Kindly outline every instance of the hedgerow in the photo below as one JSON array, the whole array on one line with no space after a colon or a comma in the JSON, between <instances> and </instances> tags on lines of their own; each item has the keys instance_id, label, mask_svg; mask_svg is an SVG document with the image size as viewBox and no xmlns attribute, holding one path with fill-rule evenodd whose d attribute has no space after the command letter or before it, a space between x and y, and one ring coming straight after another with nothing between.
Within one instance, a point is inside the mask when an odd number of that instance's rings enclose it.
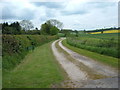
<instances>
[{"instance_id":1,"label":"hedgerow","mask_svg":"<svg viewBox=\"0 0 120 90\"><path fill-rule=\"evenodd\" d=\"M12 69L20 63L21 63L22 60L25 56L30 50L34 50L34 48L43 44L49 42L58 38L57 36L51 36L35 35L3 35L2 38L2 57L3 57L2 61L2 65L3 69L10 70Z\"/></svg>"}]
</instances>

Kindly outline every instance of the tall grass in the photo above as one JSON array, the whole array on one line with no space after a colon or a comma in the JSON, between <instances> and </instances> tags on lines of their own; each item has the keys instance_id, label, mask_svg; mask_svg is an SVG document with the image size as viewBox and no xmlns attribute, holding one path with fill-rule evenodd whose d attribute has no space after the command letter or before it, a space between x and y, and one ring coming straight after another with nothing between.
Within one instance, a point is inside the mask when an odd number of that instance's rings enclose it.
<instances>
[{"instance_id":1,"label":"tall grass","mask_svg":"<svg viewBox=\"0 0 120 90\"><path fill-rule=\"evenodd\" d=\"M118 58L119 57L118 52L119 51L118 44L118 40L117 36L112 37L111 34L106 34L106 36L101 34L101 37L100 35L96 36L98 35L81 35L78 37L67 37L67 43L71 45L79 48L88 50L94 52L101 54L110 56Z\"/></svg>"},{"instance_id":2,"label":"tall grass","mask_svg":"<svg viewBox=\"0 0 120 90\"><path fill-rule=\"evenodd\" d=\"M49 42L58 38L57 36L50 36L34 35L3 35L2 42L3 47L2 50L3 54L3 58L2 65L3 69L11 70L12 69L22 61L22 60L25 56L30 50L34 50L34 48L43 44Z\"/></svg>"}]
</instances>

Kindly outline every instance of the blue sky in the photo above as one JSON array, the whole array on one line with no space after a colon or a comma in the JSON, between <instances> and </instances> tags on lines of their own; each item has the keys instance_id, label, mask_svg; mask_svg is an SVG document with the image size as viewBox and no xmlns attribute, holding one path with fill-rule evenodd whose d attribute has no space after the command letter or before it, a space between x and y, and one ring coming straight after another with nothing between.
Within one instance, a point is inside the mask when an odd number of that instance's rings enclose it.
<instances>
[{"instance_id":1,"label":"blue sky","mask_svg":"<svg viewBox=\"0 0 120 90\"><path fill-rule=\"evenodd\" d=\"M118 0L62 0L58 2L57 0L51 0L51 3L50 0L34 0L34 2L30 0L2 0L0 3L0 8L2 8L2 12L0 20L0 22L9 22L20 21L24 19L30 20L33 22L34 26L40 28L40 25L44 23L47 20L52 19L56 19L64 23L64 28L69 29L73 29L82 30L86 29L87 30L101 28L113 27L117 27L118 25Z\"/></svg>"}]
</instances>

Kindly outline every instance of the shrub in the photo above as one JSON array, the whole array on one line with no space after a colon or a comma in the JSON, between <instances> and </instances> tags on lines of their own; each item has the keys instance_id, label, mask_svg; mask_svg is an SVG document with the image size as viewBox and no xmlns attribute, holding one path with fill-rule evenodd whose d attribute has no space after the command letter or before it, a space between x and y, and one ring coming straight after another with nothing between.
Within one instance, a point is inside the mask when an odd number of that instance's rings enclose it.
<instances>
[{"instance_id":1,"label":"shrub","mask_svg":"<svg viewBox=\"0 0 120 90\"><path fill-rule=\"evenodd\" d=\"M58 34L59 30L57 27L53 26L50 30L50 34L53 35L54 35Z\"/></svg>"},{"instance_id":2,"label":"shrub","mask_svg":"<svg viewBox=\"0 0 120 90\"><path fill-rule=\"evenodd\" d=\"M57 36L50 36L34 35L3 35L2 38L3 40L2 41L3 49L2 47L3 57L3 61L2 63L3 69L7 69L8 70L12 69L22 61L22 60L28 52L28 51L32 50L36 47L48 42L49 42L58 38Z\"/></svg>"}]
</instances>

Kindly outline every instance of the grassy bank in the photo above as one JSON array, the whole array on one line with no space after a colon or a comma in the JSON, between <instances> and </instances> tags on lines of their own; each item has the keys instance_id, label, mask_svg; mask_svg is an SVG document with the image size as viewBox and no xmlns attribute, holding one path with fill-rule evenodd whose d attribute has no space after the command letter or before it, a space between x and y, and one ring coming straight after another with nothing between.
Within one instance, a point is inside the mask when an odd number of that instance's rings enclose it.
<instances>
[{"instance_id":1,"label":"grassy bank","mask_svg":"<svg viewBox=\"0 0 120 90\"><path fill-rule=\"evenodd\" d=\"M89 57L93 59L101 62L108 65L113 67L118 68L118 60L119 59L108 56L103 55L93 52L92 52L82 49L72 46L68 44L67 44L66 40L62 40L64 41L62 42L64 46L65 46L70 49L82 55Z\"/></svg>"},{"instance_id":2,"label":"grassy bank","mask_svg":"<svg viewBox=\"0 0 120 90\"><path fill-rule=\"evenodd\" d=\"M2 42L3 42L2 45L3 45L2 52L3 52L2 54L3 58L2 56L3 60L2 61L2 66L4 70L11 70L21 63L23 59L26 56L29 51L34 50L34 48L44 44L53 40L57 39L59 37L55 36L51 36L35 35L3 35Z\"/></svg>"},{"instance_id":3,"label":"grassy bank","mask_svg":"<svg viewBox=\"0 0 120 90\"><path fill-rule=\"evenodd\" d=\"M64 81L64 77L63 72L59 66L59 65L57 61L54 56L50 47L51 43L46 43L48 44L45 44L39 47L35 48L35 50L30 52L29 53L26 57L22 60L23 62L17 66L14 70L5 72L3 74L3 88L48 88L52 86L52 84L56 84L62 81L63 79Z\"/></svg>"}]
</instances>

